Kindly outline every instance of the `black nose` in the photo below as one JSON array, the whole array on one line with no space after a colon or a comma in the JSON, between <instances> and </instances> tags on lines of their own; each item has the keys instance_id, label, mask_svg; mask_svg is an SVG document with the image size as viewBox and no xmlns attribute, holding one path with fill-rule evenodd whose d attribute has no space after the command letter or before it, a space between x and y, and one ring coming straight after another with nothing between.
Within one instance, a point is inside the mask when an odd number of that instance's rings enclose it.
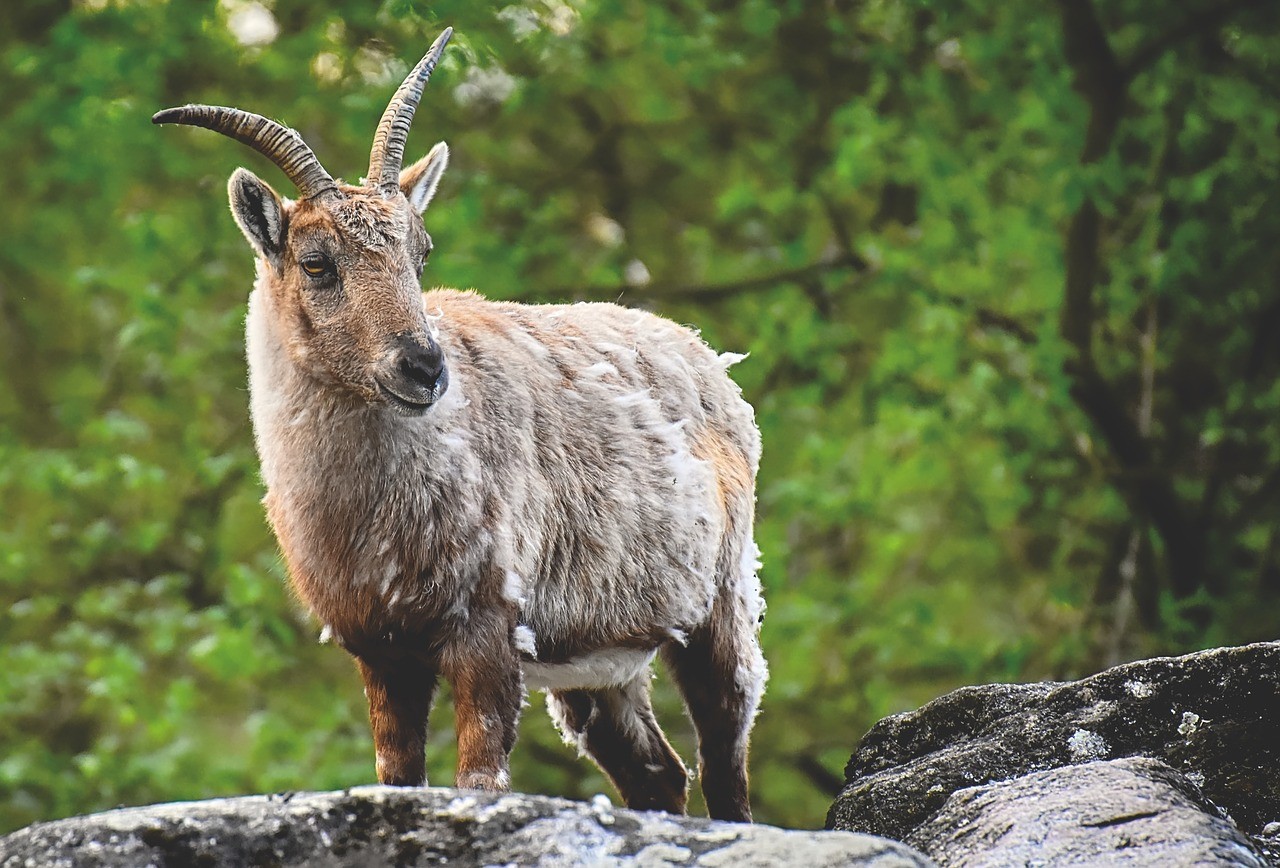
<instances>
[{"instance_id":1,"label":"black nose","mask_svg":"<svg viewBox=\"0 0 1280 868\"><path fill-rule=\"evenodd\" d=\"M400 348L399 373L408 380L425 389L432 389L439 380L444 367L443 355L437 343L428 337L425 342L411 335L406 335L399 338Z\"/></svg>"}]
</instances>

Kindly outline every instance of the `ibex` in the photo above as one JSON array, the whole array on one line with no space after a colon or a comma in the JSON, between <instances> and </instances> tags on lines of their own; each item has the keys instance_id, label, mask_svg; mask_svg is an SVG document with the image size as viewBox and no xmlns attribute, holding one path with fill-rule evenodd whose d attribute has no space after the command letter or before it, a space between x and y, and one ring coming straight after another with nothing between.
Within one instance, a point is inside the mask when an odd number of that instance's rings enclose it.
<instances>
[{"instance_id":1,"label":"ibex","mask_svg":"<svg viewBox=\"0 0 1280 868\"><path fill-rule=\"evenodd\" d=\"M359 186L335 180L296 132L264 117L234 108L192 105L160 111L152 121L200 126L234 138L271 159L299 190L293 202L241 167L228 180L232 215L259 259L246 325L251 412L269 516L298 596L357 663L367 695L380 783L424 786L427 717L439 675L451 682L455 702L459 787L499 791L509 789L509 760L526 687L547 691L548 710L567 741L595 760L630 807L684 812L688 773L656 721L650 702L650 663L660 653L671 671L697 730L702 788L711 817L749 822L747 742L767 674L757 637L763 608L752 531L759 438L752 411L725 370L738 356L716 354L694 332L655 315L610 304L528 305L488 301L474 293L439 288L422 294L419 280L433 245L420 216L432 199L449 157L443 142L407 169L400 169L412 116L452 31L446 29L394 94L374 134L368 174Z\"/></svg>"}]
</instances>

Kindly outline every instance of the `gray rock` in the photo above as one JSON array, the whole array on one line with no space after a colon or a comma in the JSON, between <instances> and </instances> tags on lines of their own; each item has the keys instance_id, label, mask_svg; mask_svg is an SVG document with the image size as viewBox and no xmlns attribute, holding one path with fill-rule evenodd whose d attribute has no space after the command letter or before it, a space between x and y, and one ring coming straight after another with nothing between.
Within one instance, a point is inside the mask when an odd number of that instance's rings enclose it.
<instances>
[{"instance_id":1,"label":"gray rock","mask_svg":"<svg viewBox=\"0 0 1280 868\"><path fill-rule=\"evenodd\" d=\"M912 832L907 842L931 855L945 866L960 868L986 866L1087 864L1121 866L1179 866L1202 865L1266 868L1270 864L1238 830L1201 797L1196 787L1162 761L1140 758L1092 762L1034 773L1013 780L958 790L948 797L939 812Z\"/></svg>"},{"instance_id":2,"label":"gray rock","mask_svg":"<svg viewBox=\"0 0 1280 868\"><path fill-rule=\"evenodd\" d=\"M0 839L0 867L93 868L100 866L288 866L443 865L462 866L695 865L744 867L789 864L820 866L931 866L929 859L899 843L851 833L792 831L616 809L601 795L589 805L546 797L451 790L363 787L341 792L247 797L124 809L35 825Z\"/></svg>"},{"instance_id":3,"label":"gray rock","mask_svg":"<svg viewBox=\"0 0 1280 868\"><path fill-rule=\"evenodd\" d=\"M1242 647L1216 649L1176 658L1160 658L1123 665L1077 682L964 687L917 710L884 719L869 731L846 767L846 785L828 814L827 827L907 840L959 790L1063 766L1124 757L1158 758L1183 775L1265 850L1276 838L1262 831L1280 820L1280 643L1261 643Z\"/></svg>"}]
</instances>

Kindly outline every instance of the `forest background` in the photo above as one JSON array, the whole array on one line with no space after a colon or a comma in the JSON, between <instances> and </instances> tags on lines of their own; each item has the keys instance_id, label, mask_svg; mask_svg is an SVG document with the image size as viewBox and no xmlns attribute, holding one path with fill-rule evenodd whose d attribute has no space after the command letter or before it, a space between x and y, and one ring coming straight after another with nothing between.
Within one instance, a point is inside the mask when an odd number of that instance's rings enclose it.
<instances>
[{"instance_id":1,"label":"forest background","mask_svg":"<svg viewBox=\"0 0 1280 868\"><path fill-rule=\"evenodd\" d=\"M408 158L445 138L454 158L427 221L437 247L424 279L522 301L620 300L697 326L716 349L751 352L734 370L764 433L757 525L769 609L762 636L773 674L754 736L753 786L758 820L818 827L852 748L871 722L965 684L1075 677L1123 659L1280 637L1280 3L1243 0L1063 0L1056 4L811 0L533 0L511 3L338 0L19 0L0 11L0 829L119 804L371 783L373 755L357 673L291 599L264 513L247 409L242 327L254 266L226 208L225 178L242 164L289 192L276 169L242 146L204 131L152 127L152 111L192 101L243 106L296 126L333 172L357 178L388 95L445 23L458 32L419 109ZM533 696L513 761L515 789L579 797L610 789L594 768L562 746ZM454 751L448 694L434 714L428 764L433 783L452 782ZM665 676L658 677L659 711L683 756L693 760L691 733Z\"/></svg>"}]
</instances>

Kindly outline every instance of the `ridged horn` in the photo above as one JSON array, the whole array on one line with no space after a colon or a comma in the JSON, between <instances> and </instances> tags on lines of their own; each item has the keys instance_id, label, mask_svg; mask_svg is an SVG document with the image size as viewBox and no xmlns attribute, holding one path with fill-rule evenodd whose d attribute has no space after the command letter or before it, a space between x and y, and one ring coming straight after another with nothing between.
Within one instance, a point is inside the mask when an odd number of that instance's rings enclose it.
<instances>
[{"instance_id":1,"label":"ridged horn","mask_svg":"<svg viewBox=\"0 0 1280 868\"><path fill-rule=\"evenodd\" d=\"M448 26L435 41L422 59L409 74L393 96L382 116L374 136L367 181L375 185L385 194L393 193L398 187L398 181L409 131L415 111L429 77L436 66L453 32Z\"/></svg>"},{"instance_id":2,"label":"ridged horn","mask_svg":"<svg viewBox=\"0 0 1280 868\"><path fill-rule=\"evenodd\" d=\"M203 105L187 105L163 110L153 115L152 122L156 124L182 124L206 128L230 137L258 151L278 166L296 187L303 198L313 198L338 189L336 184L314 153L297 132L263 116L234 108Z\"/></svg>"}]
</instances>

